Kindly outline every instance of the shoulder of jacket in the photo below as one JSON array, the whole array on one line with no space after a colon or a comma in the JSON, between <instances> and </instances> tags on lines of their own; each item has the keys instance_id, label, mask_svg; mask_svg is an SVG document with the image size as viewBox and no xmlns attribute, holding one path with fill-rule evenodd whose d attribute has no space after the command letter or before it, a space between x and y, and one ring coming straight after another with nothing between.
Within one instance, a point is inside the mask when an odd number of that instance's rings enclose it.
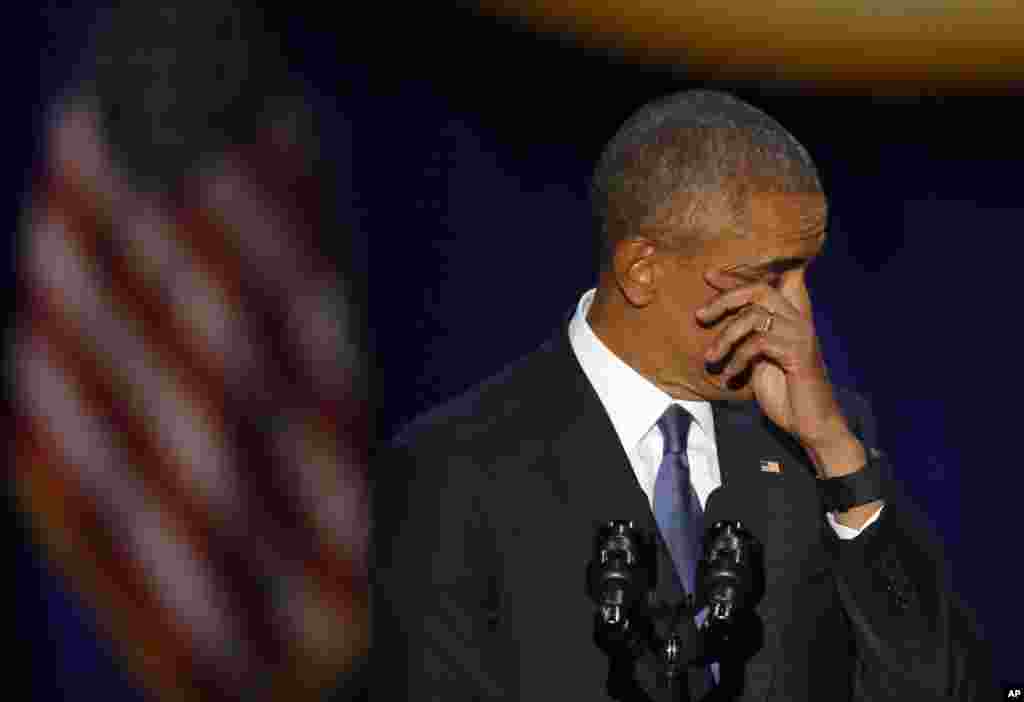
<instances>
[{"instance_id":1,"label":"shoulder of jacket","mask_svg":"<svg viewBox=\"0 0 1024 702\"><path fill-rule=\"evenodd\" d=\"M554 367L550 364L556 351L552 342L548 341L538 348L506 366L494 375L474 385L452 398L418 416L401 428L388 443L389 448L415 453L421 450L437 450L447 446L459 446L464 451L473 443L490 443L507 432L510 425L523 426L534 420L537 412L549 390Z\"/></svg>"}]
</instances>

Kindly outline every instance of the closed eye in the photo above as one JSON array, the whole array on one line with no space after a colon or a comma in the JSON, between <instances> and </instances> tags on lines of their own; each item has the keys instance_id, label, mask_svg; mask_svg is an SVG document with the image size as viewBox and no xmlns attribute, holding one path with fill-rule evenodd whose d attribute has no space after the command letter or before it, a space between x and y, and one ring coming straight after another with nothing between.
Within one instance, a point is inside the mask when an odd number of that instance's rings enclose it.
<instances>
[{"instance_id":1,"label":"closed eye","mask_svg":"<svg viewBox=\"0 0 1024 702\"><path fill-rule=\"evenodd\" d=\"M780 285L784 276L787 272L800 269L809 265L810 259L802 257L788 257L768 261L754 265L740 265L724 270L730 275L735 276L752 283L764 283L776 288Z\"/></svg>"}]
</instances>

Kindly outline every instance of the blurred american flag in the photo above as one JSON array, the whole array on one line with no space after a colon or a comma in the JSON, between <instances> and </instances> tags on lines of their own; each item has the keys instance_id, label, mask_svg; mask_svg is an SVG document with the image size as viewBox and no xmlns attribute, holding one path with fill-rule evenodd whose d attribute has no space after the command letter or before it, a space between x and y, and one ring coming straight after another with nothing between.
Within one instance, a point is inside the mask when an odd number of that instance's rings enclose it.
<instances>
[{"instance_id":1,"label":"blurred american flag","mask_svg":"<svg viewBox=\"0 0 1024 702\"><path fill-rule=\"evenodd\" d=\"M368 408L358 375L365 370L353 341L352 312L333 265L317 251L322 231L320 189L295 131L287 122L265 129L255 141L226 150L163 193L139 188L118 166L93 105L81 100L55 113L46 136L47 156L22 225L19 257L19 317L14 339L15 490L47 556L94 608L144 688L164 700L307 699L318 694L365 653L369 645L367 568L368 510L366 465Z\"/></svg>"}]
</instances>

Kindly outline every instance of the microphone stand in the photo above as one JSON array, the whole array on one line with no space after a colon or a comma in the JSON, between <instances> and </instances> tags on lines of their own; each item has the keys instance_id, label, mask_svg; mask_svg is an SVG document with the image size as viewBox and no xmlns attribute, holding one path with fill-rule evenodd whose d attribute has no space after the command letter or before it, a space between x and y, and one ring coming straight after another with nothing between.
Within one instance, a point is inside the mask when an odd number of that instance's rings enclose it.
<instances>
[{"instance_id":1,"label":"microphone stand","mask_svg":"<svg viewBox=\"0 0 1024 702\"><path fill-rule=\"evenodd\" d=\"M708 532L704 557L699 566L697 596L691 593L675 606L652 600L656 580L653 542L630 522L612 520L598 530L594 559L588 564L587 591L598 607L595 616L594 641L609 657L608 693L618 700L651 700L635 678L635 664L646 654L652 655L657 664L659 688L666 689L671 699L688 699L687 668L691 665L705 665L724 656L737 657L752 654L761 644L750 625L759 623L750 608L763 591L763 564L760 545L739 522L717 521ZM710 611L699 629L695 622L696 606L704 602Z\"/></svg>"},{"instance_id":2,"label":"microphone stand","mask_svg":"<svg viewBox=\"0 0 1024 702\"><path fill-rule=\"evenodd\" d=\"M667 690L672 700L687 700L686 669L692 660L699 658L700 644L698 632L692 621L692 596L674 607L661 603L640 603L632 609L627 618L608 621L608 610L599 610L595 616L595 642L609 656L609 669L606 684L610 696L615 699L651 701L652 697L637 680L635 675L637 662L646 656L657 665L657 683L660 689ZM668 618L670 624L666 632L658 632L668 610L672 610Z\"/></svg>"},{"instance_id":3,"label":"microphone stand","mask_svg":"<svg viewBox=\"0 0 1024 702\"><path fill-rule=\"evenodd\" d=\"M656 637L651 640L652 649L657 650L660 667L660 681L662 686L667 689L671 699L680 699L681 692L686 689L686 669L690 663L701 658L704 648L703 631L697 629L693 621L694 614L693 595L689 595L673 609L667 634L664 638ZM689 623L684 629L684 621Z\"/></svg>"},{"instance_id":4,"label":"microphone stand","mask_svg":"<svg viewBox=\"0 0 1024 702\"><path fill-rule=\"evenodd\" d=\"M609 694L619 699L651 699L636 680L635 665L643 656L651 656L657 669L658 685L677 699L686 688L686 667L699 658L704 648L694 621L694 597L692 593L675 606L654 600L656 553L653 540L635 527L632 522L612 521L598 529L594 559L588 564L587 592L598 606L595 616L594 641L609 657L610 665L607 683Z\"/></svg>"}]
</instances>

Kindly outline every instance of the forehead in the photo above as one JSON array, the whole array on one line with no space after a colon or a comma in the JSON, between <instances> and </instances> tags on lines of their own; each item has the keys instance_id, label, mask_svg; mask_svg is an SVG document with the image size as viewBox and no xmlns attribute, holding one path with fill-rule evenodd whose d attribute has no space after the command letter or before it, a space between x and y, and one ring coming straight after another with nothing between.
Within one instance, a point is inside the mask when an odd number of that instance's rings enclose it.
<instances>
[{"instance_id":1,"label":"forehead","mask_svg":"<svg viewBox=\"0 0 1024 702\"><path fill-rule=\"evenodd\" d=\"M803 231L815 228L824 229L827 212L827 205L824 196L819 193L770 193L756 192L749 197L745 213L745 223L755 235L759 231L766 233L776 232L782 234L798 230Z\"/></svg>"},{"instance_id":2,"label":"forehead","mask_svg":"<svg viewBox=\"0 0 1024 702\"><path fill-rule=\"evenodd\" d=\"M775 257L795 257L810 258L817 254L824 245L827 219L827 202L821 193L753 193L739 218L731 223L717 240L713 248L728 252L738 259L754 261Z\"/></svg>"}]
</instances>

